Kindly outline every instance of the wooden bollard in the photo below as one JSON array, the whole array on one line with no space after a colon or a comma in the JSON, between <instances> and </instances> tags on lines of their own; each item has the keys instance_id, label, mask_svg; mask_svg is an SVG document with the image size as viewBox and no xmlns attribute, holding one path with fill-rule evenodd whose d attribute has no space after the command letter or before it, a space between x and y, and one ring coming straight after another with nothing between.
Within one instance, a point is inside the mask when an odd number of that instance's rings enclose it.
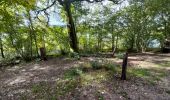
<instances>
[{"instance_id":1,"label":"wooden bollard","mask_svg":"<svg viewBox=\"0 0 170 100\"><path fill-rule=\"evenodd\" d=\"M122 65L122 69L121 80L126 80L126 72L127 68L128 56L128 52L126 52L126 54L124 56Z\"/></svg>"}]
</instances>

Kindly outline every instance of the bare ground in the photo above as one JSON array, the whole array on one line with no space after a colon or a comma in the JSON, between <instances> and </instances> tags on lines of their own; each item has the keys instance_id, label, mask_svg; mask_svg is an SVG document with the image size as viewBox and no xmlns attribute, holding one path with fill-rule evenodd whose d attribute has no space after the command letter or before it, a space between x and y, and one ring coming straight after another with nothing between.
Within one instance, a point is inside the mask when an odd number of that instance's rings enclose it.
<instances>
[{"instance_id":1,"label":"bare ground","mask_svg":"<svg viewBox=\"0 0 170 100\"><path fill-rule=\"evenodd\" d=\"M74 85L68 86L72 89L70 90L64 85L71 82L67 80L62 80L65 72L72 68L87 62L98 59L98 57L84 57L79 60L75 60L64 58L54 58L47 61L35 62L28 63L6 68L0 70L0 100L31 100L43 99L44 100L57 100L55 99L63 100L124 100L128 99L133 100L170 100L170 54L154 54L149 53L145 54L131 54L129 58L129 64L128 71L129 69L128 78L126 81L121 81L119 77L120 77L120 72L116 72L113 76L110 72L106 72L104 69L94 71L90 71L85 74L81 77L76 78L74 82L73 80ZM122 60L115 58L99 58L104 59L110 61L116 65L121 65ZM135 75L131 70L135 69L146 69L142 72L137 70ZM62 93L58 93L59 90L65 88L67 92ZM61 81L63 82L57 88L57 83ZM149 70L149 75L145 76L148 72ZM41 91L41 93L38 92Z\"/></svg>"}]
</instances>

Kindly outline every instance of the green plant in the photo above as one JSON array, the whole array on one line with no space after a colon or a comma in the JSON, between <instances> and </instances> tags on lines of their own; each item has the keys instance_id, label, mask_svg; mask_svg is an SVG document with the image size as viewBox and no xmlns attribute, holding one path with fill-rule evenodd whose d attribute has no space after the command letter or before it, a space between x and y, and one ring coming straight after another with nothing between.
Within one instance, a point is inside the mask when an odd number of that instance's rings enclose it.
<instances>
[{"instance_id":1,"label":"green plant","mask_svg":"<svg viewBox=\"0 0 170 100\"><path fill-rule=\"evenodd\" d=\"M120 59L123 59L124 55L123 53L118 53L114 55L116 56L116 57Z\"/></svg>"},{"instance_id":2,"label":"green plant","mask_svg":"<svg viewBox=\"0 0 170 100\"><path fill-rule=\"evenodd\" d=\"M58 81L56 85L57 85L56 92L58 97L59 96L63 96L67 93L74 90L77 86L78 86L79 82L77 78L73 78L75 79L70 79L62 80Z\"/></svg>"},{"instance_id":3,"label":"green plant","mask_svg":"<svg viewBox=\"0 0 170 100\"><path fill-rule=\"evenodd\" d=\"M65 73L64 77L68 79L71 79L82 74L82 69L78 68L75 68L71 69L65 72Z\"/></svg>"},{"instance_id":4,"label":"green plant","mask_svg":"<svg viewBox=\"0 0 170 100\"><path fill-rule=\"evenodd\" d=\"M38 93L42 91L43 91L43 87L40 85L36 85L38 84L32 86L32 92L34 93Z\"/></svg>"},{"instance_id":5,"label":"green plant","mask_svg":"<svg viewBox=\"0 0 170 100\"><path fill-rule=\"evenodd\" d=\"M102 68L102 64L100 64L100 63L96 61L92 61L91 64L92 68L97 70Z\"/></svg>"},{"instance_id":6,"label":"green plant","mask_svg":"<svg viewBox=\"0 0 170 100\"><path fill-rule=\"evenodd\" d=\"M80 56L79 53L73 52L72 52L68 55L72 58L76 58L74 59L80 60Z\"/></svg>"},{"instance_id":7,"label":"green plant","mask_svg":"<svg viewBox=\"0 0 170 100\"><path fill-rule=\"evenodd\" d=\"M114 72L116 71L115 66L115 65L111 63L107 63L109 64L106 64L105 68L106 70L110 70Z\"/></svg>"},{"instance_id":8,"label":"green plant","mask_svg":"<svg viewBox=\"0 0 170 100\"><path fill-rule=\"evenodd\" d=\"M96 94L96 95L98 98L98 100L104 100L104 96L102 95L103 94L98 91Z\"/></svg>"}]
</instances>

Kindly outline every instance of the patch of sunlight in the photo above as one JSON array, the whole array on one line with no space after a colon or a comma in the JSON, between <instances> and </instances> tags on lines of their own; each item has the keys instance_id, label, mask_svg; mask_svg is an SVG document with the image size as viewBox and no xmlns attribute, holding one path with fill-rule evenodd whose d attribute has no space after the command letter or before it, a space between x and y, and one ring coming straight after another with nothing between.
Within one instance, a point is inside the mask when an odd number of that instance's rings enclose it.
<instances>
[{"instance_id":1,"label":"patch of sunlight","mask_svg":"<svg viewBox=\"0 0 170 100\"><path fill-rule=\"evenodd\" d=\"M148 62L141 62L140 65L141 68L158 68L159 66L159 65L154 63Z\"/></svg>"},{"instance_id":2,"label":"patch of sunlight","mask_svg":"<svg viewBox=\"0 0 170 100\"><path fill-rule=\"evenodd\" d=\"M14 71L20 68L20 66L14 66L11 68L6 70L13 71Z\"/></svg>"},{"instance_id":3,"label":"patch of sunlight","mask_svg":"<svg viewBox=\"0 0 170 100\"><path fill-rule=\"evenodd\" d=\"M81 76L81 84L84 85L89 85L95 83L101 83L102 81L106 81L107 80L108 72L107 72L103 70L98 70L98 71L87 73L83 73Z\"/></svg>"},{"instance_id":4,"label":"patch of sunlight","mask_svg":"<svg viewBox=\"0 0 170 100\"><path fill-rule=\"evenodd\" d=\"M32 69L29 70L46 70L50 68L50 66L43 67L38 64L35 64Z\"/></svg>"},{"instance_id":5,"label":"patch of sunlight","mask_svg":"<svg viewBox=\"0 0 170 100\"><path fill-rule=\"evenodd\" d=\"M25 69L20 70L23 72L24 72L27 70Z\"/></svg>"},{"instance_id":6,"label":"patch of sunlight","mask_svg":"<svg viewBox=\"0 0 170 100\"><path fill-rule=\"evenodd\" d=\"M9 83L9 85L12 85L25 82L26 80L26 78L21 76L18 76L18 77Z\"/></svg>"},{"instance_id":7,"label":"patch of sunlight","mask_svg":"<svg viewBox=\"0 0 170 100\"><path fill-rule=\"evenodd\" d=\"M149 71L147 69L143 69L141 68L139 69L128 69L128 71L129 73L139 77L141 77L145 78L151 75Z\"/></svg>"},{"instance_id":8,"label":"patch of sunlight","mask_svg":"<svg viewBox=\"0 0 170 100\"><path fill-rule=\"evenodd\" d=\"M79 80L76 78L72 78L74 79L61 79L56 82L56 86L57 86L56 88L57 92L56 90L56 95L63 95L75 89L79 84Z\"/></svg>"},{"instance_id":9,"label":"patch of sunlight","mask_svg":"<svg viewBox=\"0 0 170 100\"><path fill-rule=\"evenodd\" d=\"M79 61L78 64L84 64L84 62L83 61Z\"/></svg>"},{"instance_id":10,"label":"patch of sunlight","mask_svg":"<svg viewBox=\"0 0 170 100\"><path fill-rule=\"evenodd\" d=\"M25 89L19 89L14 91L15 94L20 93L31 92L31 90Z\"/></svg>"},{"instance_id":11,"label":"patch of sunlight","mask_svg":"<svg viewBox=\"0 0 170 100\"><path fill-rule=\"evenodd\" d=\"M97 59L94 57L89 57L88 60L93 61Z\"/></svg>"},{"instance_id":12,"label":"patch of sunlight","mask_svg":"<svg viewBox=\"0 0 170 100\"><path fill-rule=\"evenodd\" d=\"M167 76L166 72L163 70L152 68L154 69L149 69L145 68L147 69L143 68L134 68L136 69L129 68L128 71L129 74L135 76L142 78L146 80L150 83L153 84L157 83L157 82L162 80L163 78Z\"/></svg>"},{"instance_id":13,"label":"patch of sunlight","mask_svg":"<svg viewBox=\"0 0 170 100\"><path fill-rule=\"evenodd\" d=\"M79 66L86 68L91 68L91 66L92 68L91 63L84 63Z\"/></svg>"},{"instance_id":14,"label":"patch of sunlight","mask_svg":"<svg viewBox=\"0 0 170 100\"><path fill-rule=\"evenodd\" d=\"M170 62L162 62L164 63L159 63L158 66L161 67L170 67Z\"/></svg>"}]
</instances>

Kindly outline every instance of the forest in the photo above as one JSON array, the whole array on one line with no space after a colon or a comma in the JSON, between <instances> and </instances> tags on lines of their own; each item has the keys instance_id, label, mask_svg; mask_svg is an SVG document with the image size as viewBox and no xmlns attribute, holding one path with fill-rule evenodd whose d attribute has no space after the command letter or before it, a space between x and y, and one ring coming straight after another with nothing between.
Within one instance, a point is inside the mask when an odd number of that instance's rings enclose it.
<instances>
[{"instance_id":1,"label":"forest","mask_svg":"<svg viewBox=\"0 0 170 100\"><path fill-rule=\"evenodd\" d=\"M0 0L0 100L127 100L170 100L170 0Z\"/></svg>"}]
</instances>

